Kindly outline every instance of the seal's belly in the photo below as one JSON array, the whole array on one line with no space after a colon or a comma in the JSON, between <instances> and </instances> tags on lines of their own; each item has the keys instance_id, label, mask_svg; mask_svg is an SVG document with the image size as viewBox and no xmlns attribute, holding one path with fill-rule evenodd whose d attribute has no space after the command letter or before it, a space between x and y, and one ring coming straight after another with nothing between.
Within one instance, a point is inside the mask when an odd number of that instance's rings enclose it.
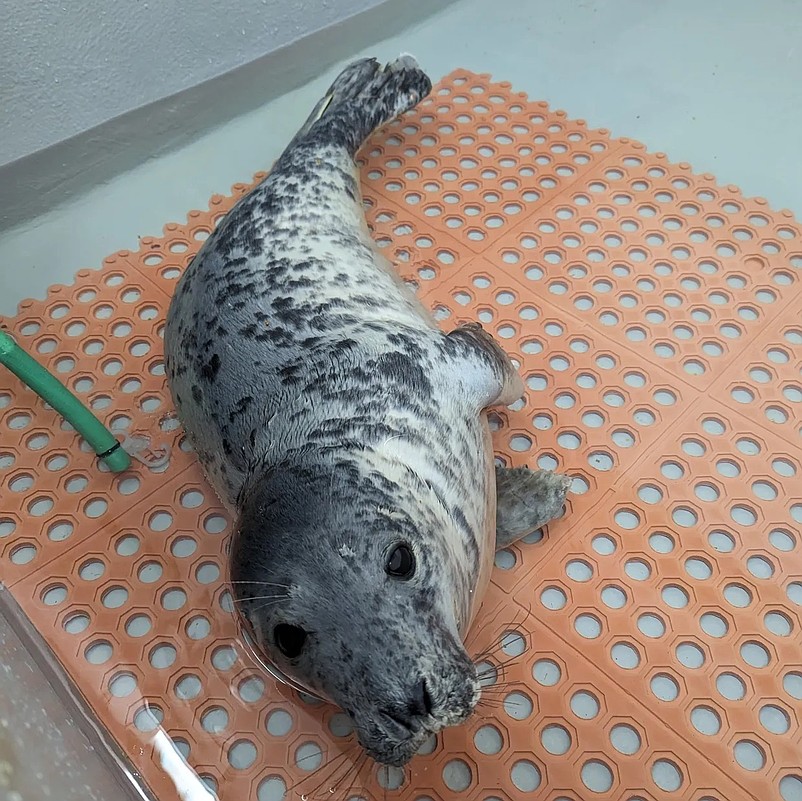
<instances>
[{"instance_id":1,"label":"seal's belly","mask_svg":"<svg viewBox=\"0 0 802 801\"><path fill-rule=\"evenodd\" d=\"M414 445L403 437L389 439L378 447L382 469L401 483L407 470L411 470L424 486L431 487L443 514L435 536L427 544L441 563L443 584L449 588L459 634L464 638L477 613L487 589L494 561L496 510L495 473L491 435L486 413L467 418L463 410L442 398L433 398L432 403L438 410L430 417L410 419L408 424L418 432L418 444ZM427 500L419 496L422 505Z\"/></svg>"}]
</instances>

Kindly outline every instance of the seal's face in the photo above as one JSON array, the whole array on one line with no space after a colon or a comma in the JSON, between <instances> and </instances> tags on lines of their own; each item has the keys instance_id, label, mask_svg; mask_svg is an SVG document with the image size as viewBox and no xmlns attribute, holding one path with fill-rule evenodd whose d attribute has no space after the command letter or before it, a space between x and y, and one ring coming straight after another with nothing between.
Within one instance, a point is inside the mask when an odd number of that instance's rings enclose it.
<instances>
[{"instance_id":1,"label":"seal's face","mask_svg":"<svg viewBox=\"0 0 802 801\"><path fill-rule=\"evenodd\" d=\"M378 763L402 766L413 756L431 733L463 721L470 715L480 695L476 671L459 638L449 580L443 580L441 532L425 532L427 515L416 509L416 522L376 497L377 485L363 482L359 496L346 503L327 475L324 481L316 468L291 468L260 483L244 504L231 551L231 577L238 607L261 650L285 675L343 708L353 720L359 742Z\"/></svg>"}]
</instances>

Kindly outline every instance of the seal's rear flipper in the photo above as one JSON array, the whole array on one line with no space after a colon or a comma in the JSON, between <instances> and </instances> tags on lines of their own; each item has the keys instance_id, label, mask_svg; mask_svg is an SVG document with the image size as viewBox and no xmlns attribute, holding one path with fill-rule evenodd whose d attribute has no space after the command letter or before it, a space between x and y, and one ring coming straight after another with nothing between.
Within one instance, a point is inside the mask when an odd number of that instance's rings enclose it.
<instances>
[{"instance_id":1,"label":"seal's rear flipper","mask_svg":"<svg viewBox=\"0 0 802 801\"><path fill-rule=\"evenodd\" d=\"M335 80L296 136L288 149L305 138L320 144L332 141L346 146L352 157L374 130L417 105L431 91L431 81L411 55L404 55L382 67L374 58L360 59L348 65Z\"/></svg>"},{"instance_id":2,"label":"seal's rear flipper","mask_svg":"<svg viewBox=\"0 0 802 801\"><path fill-rule=\"evenodd\" d=\"M567 476L544 470L533 471L527 468L509 468L496 466L497 500L496 531L496 548L501 549L530 534L560 515L572 480Z\"/></svg>"},{"instance_id":3,"label":"seal's rear flipper","mask_svg":"<svg viewBox=\"0 0 802 801\"><path fill-rule=\"evenodd\" d=\"M454 382L468 392L471 399L475 399L479 410L494 406L510 405L521 398L524 393L523 381L509 357L491 335L485 331L479 323L472 322L458 327L445 337L447 354L454 363Z\"/></svg>"}]
</instances>

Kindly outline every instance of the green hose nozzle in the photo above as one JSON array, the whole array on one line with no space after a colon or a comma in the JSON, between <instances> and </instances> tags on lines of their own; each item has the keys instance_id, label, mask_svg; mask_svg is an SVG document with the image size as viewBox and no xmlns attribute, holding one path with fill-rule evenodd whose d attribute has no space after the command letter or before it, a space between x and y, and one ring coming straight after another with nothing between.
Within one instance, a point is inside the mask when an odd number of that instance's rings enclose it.
<instances>
[{"instance_id":1,"label":"green hose nozzle","mask_svg":"<svg viewBox=\"0 0 802 801\"><path fill-rule=\"evenodd\" d=\"M4 365L70 423L89 444L113 472L121 472L127 470L131 464L130 457L121 444L87 407L78 400L60 381L17 345L9 335L0 330L0 364Z\"/></svg>"}]
</instances>

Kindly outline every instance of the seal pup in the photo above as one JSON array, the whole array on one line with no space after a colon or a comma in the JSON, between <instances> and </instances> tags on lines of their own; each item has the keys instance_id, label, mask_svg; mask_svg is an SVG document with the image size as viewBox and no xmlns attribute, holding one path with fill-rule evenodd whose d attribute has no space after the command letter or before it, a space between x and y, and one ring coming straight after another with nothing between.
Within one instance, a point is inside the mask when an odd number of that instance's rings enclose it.
<instances>
[{"instance_id":1,"label":"seal pup","mask_svg":"<svg viewBox=\"0 0 802 801\"><path fill-rule=\"evenodd\" d=\"M235 519L228 564L236 606L251 637L271 669L294 685L338 705L351 716L360 745L380 764L405 765L431 733L466 720L479 700L481 684L462 642L486 588L495 552L560 515L570 479L550 472L495 468L486 409L511 404L523 395L523 384L509 358L478 323L443 332L374 246L365 222L354 155L376 129L413 107L431 91L431 81L410 55L382 66L374 59L360 59L344 69L264 180L229 211L178 281L165 328L166 370L177 412L210 482Z\"/></svg>"}]
</instances>

